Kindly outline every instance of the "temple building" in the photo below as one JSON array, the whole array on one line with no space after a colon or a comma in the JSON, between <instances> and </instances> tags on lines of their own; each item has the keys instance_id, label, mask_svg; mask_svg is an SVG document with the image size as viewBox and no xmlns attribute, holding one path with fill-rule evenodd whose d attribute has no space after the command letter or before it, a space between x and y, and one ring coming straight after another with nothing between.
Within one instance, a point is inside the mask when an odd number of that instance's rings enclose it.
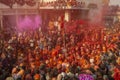
<instances>
[{"instance_id":1,"label":"temple building","mask_svg":"<svg viewBox=\"0 0 120 80\"><path fill-rule=\"evenodd\" d=\"M51 17L54 18L54 19L64 15L64 17L65 21L69 21L71 20L78 19L87 20L95 22L95 21L93 20L97 18L97 22L101 22L102 20L102 18L104 10L104 9L108 8L105 6L108 6L109 0L27 0L26 2L23 0L24 1L19 1L13 2L13 0L9 0L9 3L3 0L1 0L0 5L0 20L1 28L4 24L4 20L2 19L6 16L14 16L16 19L16 25L17 23L17 19L18 15L41 15L42 17L43 23L46 22L47 24L47 20L51 19ZM52 16L55 15L57 16ZM75 15L72 15L73 14Z\"/></svg>"}]
</instances>

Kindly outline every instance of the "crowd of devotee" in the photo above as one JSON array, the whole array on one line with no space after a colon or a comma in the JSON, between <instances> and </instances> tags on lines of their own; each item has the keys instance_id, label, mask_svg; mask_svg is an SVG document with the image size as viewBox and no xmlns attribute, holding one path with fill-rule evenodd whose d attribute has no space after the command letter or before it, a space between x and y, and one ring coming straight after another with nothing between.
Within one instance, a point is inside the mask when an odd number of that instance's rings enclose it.
<instances>
[{"instance_id":1,"label":"crowd of devotee","mask_svg":"<svg viewBox=\"0 0 120 80\"><path fill-rule=\"evenodd\" d=\"M18 34L14 33L8 35L5 35L5 31L1 32L0 37L0 80L79 80L79 75L82 74L87 74L93 77L94 79L92 80L120 80L120 23L116 23L113 27L109 28L103 27L104 26L93 25L87 26L81 25L76 21L72 21L68 24L72 23L65 29L63 27L62 29L58 29L55 25L51 27L49 27L47 32L45 33L40 29L32 31L26 31Z\"/></svg>"},{"instance_id":2,"label":"crowd of devotee","mask_svg":"<svg viewBox=\"0 0 120 80\"><path fill-rule=\"evenodd\" d=\"M79 0L79 2L75 0L65 0L67 1L62 0L58 0L58 1L45 2L41 2L40 5L41 7L45 7L43 6L48 7L52 7L50 6L59 7L85 7L85 2L81 1L81 3Z\"/></svg>"}]
</instances>

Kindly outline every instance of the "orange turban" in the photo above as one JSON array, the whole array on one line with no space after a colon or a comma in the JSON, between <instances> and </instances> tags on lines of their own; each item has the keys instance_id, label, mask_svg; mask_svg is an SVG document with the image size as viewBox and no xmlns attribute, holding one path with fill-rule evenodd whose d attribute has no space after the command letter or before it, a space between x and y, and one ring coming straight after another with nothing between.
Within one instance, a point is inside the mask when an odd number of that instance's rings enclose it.
<instances>
[{"instance_id":1,"label":"orange turban","mask_svg":"<svg viewBox=\"0 0 120 80\"><path fill-rule=\"evenodd\" d=\"M34 80L40 80L40 75L39 74L35 74L34 76Z\"/></svg>"}]
</instances>

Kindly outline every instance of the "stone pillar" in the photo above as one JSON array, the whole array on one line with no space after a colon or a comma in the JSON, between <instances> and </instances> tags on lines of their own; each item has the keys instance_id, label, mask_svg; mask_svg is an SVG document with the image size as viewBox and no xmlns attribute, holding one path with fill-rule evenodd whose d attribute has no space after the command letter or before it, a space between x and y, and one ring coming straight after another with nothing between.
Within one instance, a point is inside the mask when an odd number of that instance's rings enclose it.
<instances>
[{"instance_id":1,"label":"stone pillar","mask_svg":"<svg viewBox=\"0 0 120 80\"><path fill-rule=\"evenodd\" d=\"M65 17L65 20L68 22L70 20L71 14L70 16L70 11L65 11L65 15L64 13Z\"/></svg>"},{"instance_id":2,"label":"stone pillar","mask_svg":"<svg viewBox=\"0 0 120 80\"><path fill-rule=\"evenodd\" d=\"M3 28L3 16L1 11L0 13L0 30L4 29Z\"/></svg>"},{"instance_id":3,"label":"stone pillar","mask_svg":"<svg viewBox=\"0 0 120 80\"><path fill-rule=\"evenodd\" d=\"M16 26L15 26L17 30L18 28L18 6L17 4L16 8L17 6L15 15L16 17Z\"/></svg>"}]
</instances>

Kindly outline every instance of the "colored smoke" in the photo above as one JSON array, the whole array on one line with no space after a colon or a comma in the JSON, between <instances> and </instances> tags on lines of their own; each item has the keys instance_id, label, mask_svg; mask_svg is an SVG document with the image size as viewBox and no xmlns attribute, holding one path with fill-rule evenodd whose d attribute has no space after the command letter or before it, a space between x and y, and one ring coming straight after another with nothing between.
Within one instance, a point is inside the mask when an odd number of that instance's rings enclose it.
<instances>
[{"instance_id":1,"label":"colored smoke","mask_svg":"<svg viewBox=\"0 0 120 80\"><path fill-rule=\"evenodd\" d=\"M90 24L101 24L101 26L104 22L104 17L106 13L108 8L108 3L107 5L108 1L107 3L103 2L100 0L96 1L93 3L97 5L97 8L91 9L90 10L89 14Z\"/></svg>"},{"instance_id":2,"label":"colored smoke","mask_svg":"<svg viewBox=\"0 0 120 80\"><path fill-rule=\"evenodd\" d=\"M42 22L41 17L38 15L28 15L24 16L19 16L18 19L17 28L18 26L18 31L23 31L30 30L34 30L40 27L40 26Z\"/></svg>"}]
</instances>

